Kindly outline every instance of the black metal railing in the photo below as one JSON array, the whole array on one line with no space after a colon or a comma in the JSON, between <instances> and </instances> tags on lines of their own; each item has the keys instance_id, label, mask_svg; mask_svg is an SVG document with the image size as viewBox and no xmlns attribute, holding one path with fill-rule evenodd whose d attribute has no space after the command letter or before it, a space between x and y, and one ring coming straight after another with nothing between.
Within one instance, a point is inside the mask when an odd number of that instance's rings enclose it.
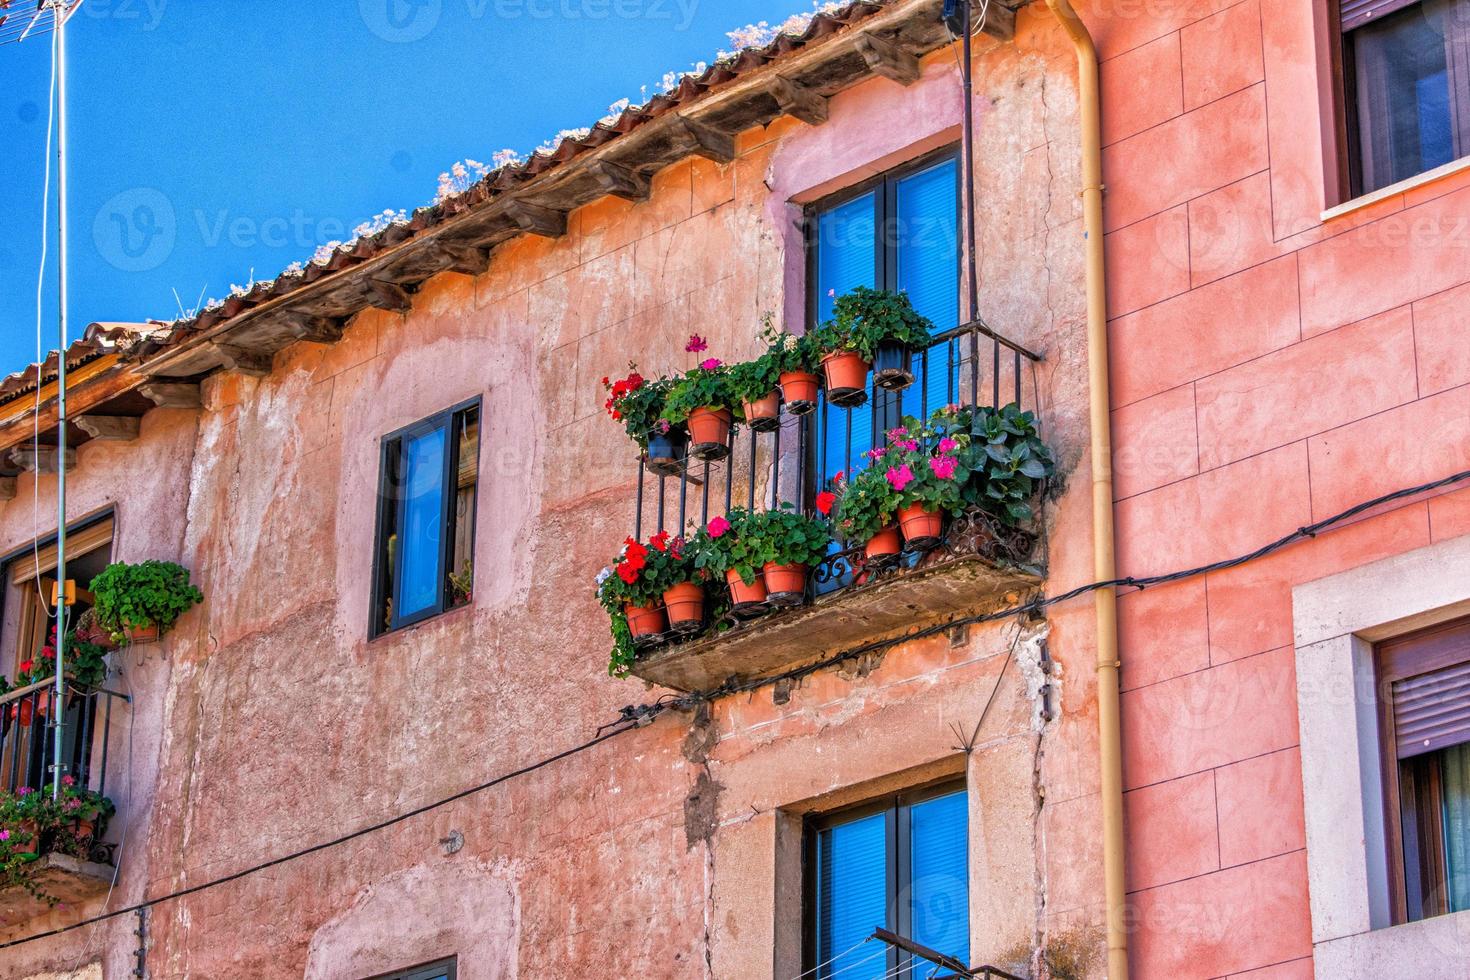
<instances>
[{"instance_id":1,"label":"black metal railing","mask_svg":"<svg viewBox=\"0 0 1470 980\"><path fill-rule=\"evenodd\" d=\"M101 688L82 689L68 684L61 715L65 727L60 768L56 766L55 723L57 719L55 679L19 688L0 696L0 786L14 794L23 787L38 791L62 776L70 775L78 787L106 794L114 702L127 700L125 695Z\"/></svg>"},{"instance_id":2,"label":"black metal railing","mask_svg":"<svg viewBox=\"0 0 1470 980\"><path fill-rule=\"evenodd\" d=\"M926 419L932 411L947 405L1000 407L1009 402L1023 408L1023 391L1034 388L1029 369L1041 357L976 321L935 335L929 348L912 354L906 368L914 381L901 391L876 386L870 373L866 391L840 405L830 400L826 391L803 413L781 403L775 424L762 428L736 426L723 447L677 448L661 461L642 453L638 462L634 530L636 540L663 530L678 533L703 526L737 506L749 509L789 506L812 514L816 496L840 470L849 473L869 462L863 453L884 443L885 433L906 415ZM977 512L965 515L944 538L878 562L864 561L862 543L835 549L809 577L806 596L793 597L797 603L851 584L866 584L897 568L912 567L930 551L955 548L960 537L970 541L983 523L990 542L977 549L999 559L1029 548L1029 535L1012 533ZM769 605L793 604L790 596Z\"/></svg>"}]
</instances>

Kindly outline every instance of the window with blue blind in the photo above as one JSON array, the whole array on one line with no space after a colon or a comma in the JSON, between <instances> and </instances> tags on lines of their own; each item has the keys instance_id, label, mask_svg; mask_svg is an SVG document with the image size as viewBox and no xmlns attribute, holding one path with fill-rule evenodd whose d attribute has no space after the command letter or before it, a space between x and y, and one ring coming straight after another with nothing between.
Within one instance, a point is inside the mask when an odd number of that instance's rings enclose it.
<instances>
[{"instance_id":1,"label":"window with blue blind","mask_svg":"<svg viewBox=\"0 0 1470 980\"><path fill-rule=\"evenodd\" d=\"M968 855L967 793L962 785L951 783L876 801L859 808L824 816L811 823L808 834L808 934L806 970L818 980L839 975L847 980L876 980L911 966L917 976L924 962L911 962L903 952L862 943L880 926L963 961L969 962Z\"/></svg>"},{"instance_id":2,"label":"window with blue blind","mask_svg":"<svg viewBox=\"0 0 1470 980\"><path fill-rule=\"evenodd\" d=\"M473 570L473 539L478 463L479 403L475 401L454 407L389 435L382 440L371 632L373 636L407 626L469 601Z\"/></svg>"},{"instance_id":3,"label":"window with blue blind","mask_svg":"<svg viewBox=\"0 0 1470 980\"><path fill-rule=\"evenodd\" d=\"M811 327L830 318L835 298L860 285L905 292L916 309L943 331L959 325L960 271L959 220L959 165L953 149L948 149L887 173L815 205L809 212L809 314ZM816 440L821 455L815 472L828 476L862 465L865 454L902 415L920 415L957 399L958 353L945 344L915 357L913 369L920 382L900 394L871 390L868 404L851 410L828 405L820 422L827 438Z\"/></svg>"}]
</instances>

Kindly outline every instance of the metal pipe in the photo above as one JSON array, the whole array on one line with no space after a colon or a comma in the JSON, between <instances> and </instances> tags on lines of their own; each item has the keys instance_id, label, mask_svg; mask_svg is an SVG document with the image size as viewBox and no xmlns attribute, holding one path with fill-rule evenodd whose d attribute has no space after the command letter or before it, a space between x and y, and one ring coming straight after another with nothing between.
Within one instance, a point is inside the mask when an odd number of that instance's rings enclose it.
<instances>
[{"instance_id":1,"label":"metal pipe","mask_svg":"<svg viewBox=\"0 0 1470 980\"><path fill-rule=\"evenodd\" d=\"M1082 167L1083 231L1085 241L1087 328L1093 528L1094 578L1103 582L1116 577L1106 315L1105 259L1103 229L1099 78L1097 53L1093 39L1068 0L1046 0L1049 7L1074 45L1077 57ZM1128 976L1123 796L1119 682L1120 654L1118 639L1115 588L1095 590L1098 710L1108 970L1109 980L1125 980Z\"/></svg>"},{"instance_id":2,"label":"metal pipe","mask_svg":"<svg viewBox=\"0 0 1470 980\"><path fill-rule=\"evenodd\" d=\"M57 65L58 177L58 301L59 323L58 385L57 502L58 519L56 573L58 592L56 605L55 674L55 701L52 714L55 737L52 783L53 799L59 797L64 766L63 757L65 731L64 712L64 655L67 616L66 591L66 452L67 438L66 391L68 298L67 291L68 236L67 219L68 188L66 163L67 123L66 16L65 3L57 3L51 8L55 21L54 40Z\"/></svg>"}]
</instances>

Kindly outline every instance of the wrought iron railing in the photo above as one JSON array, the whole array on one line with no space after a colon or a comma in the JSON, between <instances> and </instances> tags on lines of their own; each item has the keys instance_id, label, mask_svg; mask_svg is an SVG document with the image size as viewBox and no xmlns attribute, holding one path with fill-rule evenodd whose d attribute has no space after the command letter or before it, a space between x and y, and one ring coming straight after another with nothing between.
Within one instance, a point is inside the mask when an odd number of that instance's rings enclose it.
<instances>
[{"instance_id":1,"label":"wrought iron railing","mask_svg":"<svg viewBox=\"0 0 1470 980\"><path fill-rule=\"evenodd\" d=\"M816 495L839 470L850 472L867 462L863 454L906 415L926 419L933 410L948 405L1000 407L1008 402L1024 408L1023 392L1036 389L1029 369L1040 357L977 321L936 335L927 350L913 353L907 368L914 381L903 390L889 390L872 382L884 365L877 365L865 392L832 400L824 390L814 403L798 406L781 404L774 425L735 427L724 447L675 447L670 454L642 454L638 462L634 530L636 540L663 530L678 533L707 523L736 507L790 507L812 514ZM898 569L914 567L935 551L969 550L997 559L1018 559L1030 549L1031 536L1005 528L975 510L954 521L943 539L908 546L898 556L867 562L861 543L834 549L810 575L805 594L772 596L761 608L739 610L740 615L758 615L776 606L798 604L847 586L868 584Z\"/></svg>"},{"instance_id":2,"label":"wrought iron railing","mask_svg":"<svg viewBox=\"0 0 1470 980\"><path fill-rule=\"evenodd\" d=\"M15 689L0 696L0 786L14 794L23 787L37 792L64 775L72 777L77 787L106 795L113 712L116 702L127 702L127 696L102 688L81 688L68 683L60 717L64 723L61 767L56 765L55 724L57 720L55 683L53 679ZM110 847L94 842L93 860L111 861Z\"/></svg>"}]
</instances>

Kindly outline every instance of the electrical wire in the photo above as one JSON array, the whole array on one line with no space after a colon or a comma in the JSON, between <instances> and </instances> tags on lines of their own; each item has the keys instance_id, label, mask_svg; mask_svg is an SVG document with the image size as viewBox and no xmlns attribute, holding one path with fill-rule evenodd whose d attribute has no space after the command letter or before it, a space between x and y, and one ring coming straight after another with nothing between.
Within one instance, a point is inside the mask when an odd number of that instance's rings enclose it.
<instances>
[{"instance_id":1,"label":"electrical wire","mask_svg":"<svg viewBox=\"0 0 1470 980\"><path fill-rule=\"evenodd\" d=\"M56 936L236 881L286 863L338 846L403 822L534 772L600 744L638 726L626 725L609 732L597 735L587 741L443 798L361 828L348 834L312 845L210 880L112 911L96 915L65 926L21 938L0 943L1 950Z\"/></svg>"},{"instance_id":2,"label":"electrical wire","mask_svg":"<svg viewBox=\"0 0 1470 980\"><path fill-rule=\"evenodd\" d=\"M32 476L31 506L33 527L32 544L33 560L36 574L33 580L41 608L48 620L52 613L40 581L38 495L36 483L39 473L40 445L39 441L44 365L43 340L43 302L46 260L49 252L49 210L52 149L56 103L56 92L59 70L58 47L53 37L51 56L46 135L44 150L41 238L41 252L36 285L36 362L37 368L32 447L36 470Z\"/></svg>"},{"instance_id":3,"label":"electrical wire","mask_svg":"<svg viewBox=\"0 0 1470 980\"><path fill-rule=\"evenodd\" d=\"M871 941L873 937L869 936L856 943L826 960L804 971L791 980L801 980L844 957Z\"/></svg>"}]
</instances>

